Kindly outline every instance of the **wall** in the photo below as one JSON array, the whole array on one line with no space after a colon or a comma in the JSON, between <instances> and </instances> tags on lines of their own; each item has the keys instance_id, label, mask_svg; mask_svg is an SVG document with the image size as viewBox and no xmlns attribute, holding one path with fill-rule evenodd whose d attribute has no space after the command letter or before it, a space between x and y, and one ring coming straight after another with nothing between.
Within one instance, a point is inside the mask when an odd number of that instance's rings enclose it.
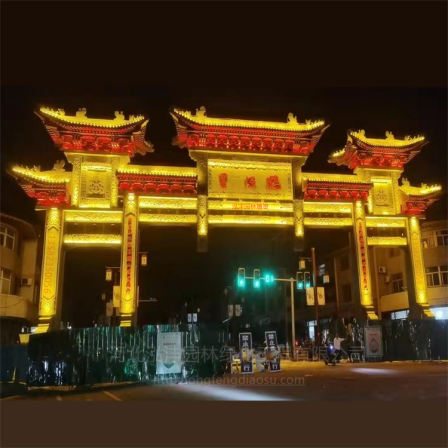
<instances>
[{"instance_id":1,"label":"wall","mask_svg":"<svg viewBox=\"0 0 448 448\"><path fill-rule=\"evenodd\" d=\"M34 303L36 281L39 281L36 277L37 265L36 266L37 256L37 251L38 243L37 239L33 240L25 240L22 242L21 259L22 263L21 270L21 278L32 278L33 282L31 286L20 286L19 282L18 294L21 296Z\"/></svg>"}]
</instances>

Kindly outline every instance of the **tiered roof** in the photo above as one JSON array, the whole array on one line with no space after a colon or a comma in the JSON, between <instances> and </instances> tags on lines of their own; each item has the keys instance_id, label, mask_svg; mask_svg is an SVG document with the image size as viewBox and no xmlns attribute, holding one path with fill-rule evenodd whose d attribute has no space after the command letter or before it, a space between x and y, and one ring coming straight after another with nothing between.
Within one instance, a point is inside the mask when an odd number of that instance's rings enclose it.
<instances>
[{"instance_id":1,"label":"tiered roof","mask_svg":"<svg viewBox=\"0 0 448 448\"><path fill-rule=\"evenodd\" d=\"M115 153L132 157L137 153L144 155L148 152L153 152L153 145L144 139L148 119L141 115L125 118L122 112L115 111L115 119L102 119L88 118L86 108L80 109L75 116L66 115L64 110L60 109L56 111L43 107L36 113L42 120L56 146L64 152L77 152L81 151L107 153Z\"/></svg>"},{"instance_id":2,"label":"tiered roof","mask_svg":"<svg viewBox=\"0 0 448 448\"><path fill-rule=\"evenodd\" d=\"M235 152L254 152L263 153L307 155L313 150L327 126L323 120L298 122L296 117L290 112L286 123L235 119L226 119L207 116L205 108L201 107L195 114L175 108L170 112L176 124L177 138L174 144L191 149L221 150Z\"/></svg>"},{"instance_id":3,"label":"tiered roof","mask_svg":"<svg viewBox=\"0 0 448 448\"><path fill-rule=\"evenodd\" d=\"M387 169L389 168L402 169L404 165L419 153L421 149L426 143L424 137L418 136L413 138L406 136L403 140L395 139L392 133L386 132L386 139L366 138L364 129L357 132L349 131L346 146L341 150L334 152L330 155L329 162L339 165L345 165L352 169L359 167L363 168L378 168Z\"/></svg>"}]
</instances>

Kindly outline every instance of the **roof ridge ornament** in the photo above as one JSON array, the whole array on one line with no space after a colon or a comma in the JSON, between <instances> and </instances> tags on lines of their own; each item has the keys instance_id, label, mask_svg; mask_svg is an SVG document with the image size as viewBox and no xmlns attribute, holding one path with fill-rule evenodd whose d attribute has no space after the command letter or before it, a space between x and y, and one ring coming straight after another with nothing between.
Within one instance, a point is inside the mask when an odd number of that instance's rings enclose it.
<instances>
[{"instance_id":1,"label":"roof ridge ornament","mask_svg":"<svg viewBox=\"0 0 448 448\"><path fill-rule=\"evenodd\" d=\"M395 138L392 132L386 131L385 136L386 134L386 140L395 140Z\"/></svg>"},{"instance_id":2,"label":"roof ridge ornament","mask_svg":"<svg viewBox=\"0 0 448 448\"><path fill-rule=\"evenodd\" d=\"M206 117L206 108L203 106L201 106L199 110L197 108L196 111L196 117Z\"/></svg>"},{"instance_id":3,"label":"roof ridge ornament","mask_svg":"<svg viewBox=\"0 0 448 448\"><path fill-rule=\"evenodd\" d=\"M87 118L86 113L87 115L87 111L85 107L84 108L80 108L76 113L76 118L81 119L85 119Z\"/></svg>"},{"instance_id":4,"label":"roof ridge ornament","mask_svg":"<svg viewBox=\"0 0 448 448\"><path fill-rule=\"evenodd\" d=\"M289 113L287 117L287 123L291 125L298 125L297 117L292 114L294 113ZM307 119L306 124L310 124L311 122L312 121L308 120Z\"/></svg>"}]
</instances>

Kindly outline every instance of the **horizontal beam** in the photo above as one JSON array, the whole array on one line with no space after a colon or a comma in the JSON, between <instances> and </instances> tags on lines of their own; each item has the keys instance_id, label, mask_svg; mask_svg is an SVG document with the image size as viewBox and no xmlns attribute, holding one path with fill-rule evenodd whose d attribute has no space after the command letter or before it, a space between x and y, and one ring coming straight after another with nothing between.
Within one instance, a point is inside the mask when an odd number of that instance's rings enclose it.
<instances>
[{"instance_id":1,"label":"horizontal beam","mask_svg":"<svg viewBox=\"0 0 448 448\"><path fill-rule=\"evenodd\" d=\"M79 245L100 246L107 245L105 246L114 245L121 245L122 241L121 235L107 234L68 234L63 236L63 243L69 245Z\"/></svg>"},{"instance_id":2,"label":"horizontal beam","mask_svg":"<svg viewBox=\"0 0 448 448\"><path fill-rule=\"evenodd\" d=\"M162 197L140 196L139 199L139 208L151 208L174 209L187 209L192 210L197 208L197 198L174 198Z\"/></svg>"},{"instance_id":3,"label":"horizontal beam","mask_svg":"<svg viewBox=\"0 0 448 448\"><path fill-rule=\"evenodd\" d=\"M293 202L267 202L245 201L220 200L208 199L208 210L243 210L259 212L273 211L288 212L293 213Z\"/></svg>"},{"instance_id":4,"label":"horizontal beam","mask_svg":"<svg viewBox=\"0 0 448 448\"><path fill-rule=\"evenodd\" d=\"M121 223L122 221L123 211L105 211L99 210L95 211L89 210L65 210L64 213L64 222L74 222L97 223Z\"/></svg>"},{"instance_id":5,"label":"horizontal beam","mask_svg":"<svg viewBox=\"0 0 448 448\"><path fill-rule=\"evenodd\" d=\"M186 224L195 224L197 221L197 214L159 214L139 213L139 222L144 223L148 223L161 225L168 224L176 225L177 224L181 225Z\"/></svg>"},{"instance_id":6,"label":"horizontal beam","mask_svg":"<svg viewBox=\"0 0 448 448\"><path fill-rule=\"evenodd\" d=\"M304 212L307 213L348 213L346 214L352 213L353 209L352 203L334 202L333 203L329 202L314 202L304 201Z\"/></svg>"},{"instance_id":7,"label":"horizontal beam","mask_svg":"<svg viewBox=\"0 0 448 448\"><path fill-rule=\"evenodd\" d=\"M209 215L208 220L209 224L220 225L218 224L227 225L255 225L278 226L293 226L293 217L264 216L250 215Z\"/></svg>"},{"instance_id":8,"label":"horizontal beam","mask_svg":"<svg viewBox=\"0 0 448 448\"><path fill-rule=\"evenodd\" d=\"M333 227L345 227L353 225L353 221L351 217L336 218L318 217L304 217L304 225L308 227L320 227L324 228Z\"/></svg>"},{"instance_id":9,"label":"horizontal beam","mask_svg":"<svg viewBox=\"0 0 448 448\"><path fill-rule=\"evenodd\" d=\"M407 238L405 237L369 237L368 236L367 241L368 246L406 246L407 244Z\"/></svg>"},{"instance_id":10,"label":"horizontal beam","mask_svg":"<svg viewBox=\"0 0 448 448\"><path fill-rule=\"evenodd\" d=\"M366 227L383 227L406 228L406 223L407 217L398 217L386 216L378 217L366 216Z\"/></svg>"}]
</instances>

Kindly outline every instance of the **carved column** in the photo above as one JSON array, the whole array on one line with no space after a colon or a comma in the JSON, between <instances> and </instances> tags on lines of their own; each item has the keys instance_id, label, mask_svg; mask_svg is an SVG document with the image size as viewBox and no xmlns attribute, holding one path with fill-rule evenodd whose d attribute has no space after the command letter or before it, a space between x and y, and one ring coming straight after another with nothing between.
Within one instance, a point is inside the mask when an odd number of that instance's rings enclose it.
<instances>
[{"instance_id":1,"label":"carved column","mask_svg":"<svg viewBox=\"0 0 448 448\"><path fill-rule=\"evenodd\" d=\"M37 332L42 333L48 331L51 319L56 315L57 309L58 286L59 280L62 236L62 211L56 208L46 209L46 218L43 255L41 285L39 307L39 320Z\"/></svg>"},{"instance_id":2,"label":"carved column","mask_svg":"<svg viewBox=\"0 0 448 448\"><path fill-rule=\"evenodd\" d=\"M418 218L414 216L408 219L407 236L408 234L408 249L406 255L408 283L408 297L410 310L409 317L418 319L424 317L435 317L430 309L427 300L427 292L426 277L421 242L420 224Z\"/></svg>"},{"instance_id":3,"label":"carved column","mask_svg":"<svg viewBox=\"0 0 448 448\"><path fill-rule=\"evenodd\" d=\"M208 252L208 187L207 158L206 154L195 153L192 157L197 163L197 231L197 252Z\"/></svg>"},{"instance_id":4,"label":"carved column","mask_svg":"<svg viewBox=\"0 0 448 448\"><path fill-rule=\"evenodd\" d=\"M366 230L364 204L360 201L357 201L354 208L354 236L357 258L359 282L360 301L361 305L365 310L369 319L378 319L374 309L373 303L371 281L369 261L369 253L367 243L367 234Z\"/></svg>"},{"instance_id":5,"label":"carved column","mask_svg":"<svg viewBox=\"0 0 448 448\"><path fill-rule=\"evenodd\" d=\"M304 235L303 212L303 195L301 181L301 168L304 162L302 159L292 159L291 164L293 188L293 202L294 224L294 251L301 252L304 250Z\"/></svg>"},{"instance_id":6,"label":"carved column","mask_svg":"<svg viewBox=\"0 0 448 448\"><path fill-rule=\"evenodd\" d=\"M131 326L132 314L136 311L137 291L138 248L138 200L134 193L128 193L124 199L123 229L122 246L121 277L121 293L120 304L121 326Z\"/></svg>"}]
</instances>

